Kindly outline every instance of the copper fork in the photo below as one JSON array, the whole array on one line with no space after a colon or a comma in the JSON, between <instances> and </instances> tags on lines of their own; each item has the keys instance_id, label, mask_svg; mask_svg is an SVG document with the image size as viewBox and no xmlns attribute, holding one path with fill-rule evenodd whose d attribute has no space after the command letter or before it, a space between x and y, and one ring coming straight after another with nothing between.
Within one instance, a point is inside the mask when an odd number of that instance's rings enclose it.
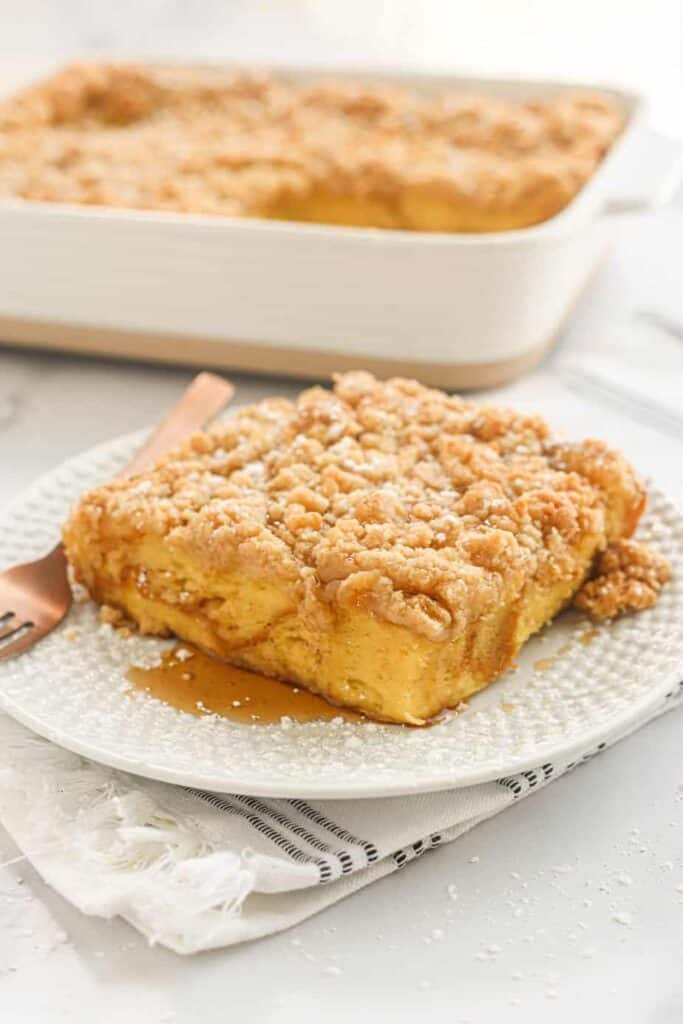
<instances>
[{"instance_id":1,"label":"copper fork","mask_svg":"<svg viewBox=\"0 0 683 1024\"><path fill-rule=\"evenodd\" d=\"M48 554L34 561L13 566L0 574L0 662L25 652L60 623L71 607L73 598L67 575L67 561L61 541ZM212 419L232 397L235 390L229 381L209 373L201 373L194 379L166 417L131 461L118 475L124 477L136 475L151 467L159 456Z\"/></svg>"}]
</instances>

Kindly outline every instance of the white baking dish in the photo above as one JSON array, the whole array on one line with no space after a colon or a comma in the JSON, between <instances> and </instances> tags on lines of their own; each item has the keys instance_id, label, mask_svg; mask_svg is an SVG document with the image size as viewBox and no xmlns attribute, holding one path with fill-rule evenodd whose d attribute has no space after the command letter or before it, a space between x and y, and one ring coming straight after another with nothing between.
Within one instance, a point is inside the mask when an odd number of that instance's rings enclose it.
<instances>
[{"instance_id":1,"label":"white baking dish","mask_svg":"<svg viewBox=\"0 0 683 1024\"><path fill-rule=\"evenodd\" d=\"M557 332L603 252L609 233L610 212L646 208L664 200L680 179L681 146L647 130L639 97L609 88L627 112L626 131L584 189L564 211L539 226L494 234L430 234L13 201L0 203L0 339L11 343L317 377L334 370L363 365L382 374L401 373L446 387L481 387L505 382L537 362ZM277 70L292 78L327 76L390 80L423 91L465 89L513 98L556 93L567 84L449 77Z\"/></svg>"}]
</instances>

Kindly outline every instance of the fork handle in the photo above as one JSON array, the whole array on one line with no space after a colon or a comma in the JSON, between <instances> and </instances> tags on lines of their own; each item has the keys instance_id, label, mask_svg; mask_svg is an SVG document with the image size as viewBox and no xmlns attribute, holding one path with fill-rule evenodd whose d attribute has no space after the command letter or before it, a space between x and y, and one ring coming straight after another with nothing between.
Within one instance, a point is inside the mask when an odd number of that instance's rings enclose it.
<instances>
[{"instance_id":1,"label":"fork handle","mask_svg":"<svg viewBox=\"0 0 683 1024\"><path fill-rule=\"evenodd\" d=\"M148 440L124 469L119 472L118 476L124 478L140 474L152 467L159 457L194 431L198 430L219 412L231 399L234 393L234 386L227 380L211 373L201 372L192 382Z\"/></svg>"},{"instance_id":2,"label":"fork handle","mask_svg":"<svg viewBox=\"0 0 683 1024\"><path fill-rule=\"evenodd\" d=\"M12 567L4 574L6 583L11 574L24 570L24 586L15 585L12 613L17 615L19 610L15 602L17 593L22 592L22 623L32 628L2 647L0 658L14 657L31 647L63 620L72 604L72 595L68 580L68 564L64 547L61 540L42 558L34 562ZM235 391L228 381L209 373L201 373L192 382L159 426L129 464L119 475L125 478L145 471L165 452L203 426L223 408Z\"/></svg>"}]
</instances>

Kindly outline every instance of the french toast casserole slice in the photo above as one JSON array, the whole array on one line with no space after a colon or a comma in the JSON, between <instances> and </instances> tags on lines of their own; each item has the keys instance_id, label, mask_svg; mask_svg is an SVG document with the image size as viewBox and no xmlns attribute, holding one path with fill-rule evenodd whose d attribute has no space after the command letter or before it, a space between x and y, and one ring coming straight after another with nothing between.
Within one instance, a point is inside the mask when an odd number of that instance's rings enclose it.
<instances>
[{"instance_id":1,"label":"french toast casserole slice","mask_svg":"<svg viewBox=\"0 0 683 1024\"><path fill-rule=\"evenodd\" d=\"M600 441L568 443L555 439L542 419L498 406L481 406L401 378L381 382L363 371L338 376L333 390L309 388L295 400L269 399L241 410L160 460L151 473L95 487L75 505L63 533L74 574L97 602L119 609L144 633L177 636L233 664L293 682L378 719L419 725L493 681L511 663L522 644L576 595L603 551L631 536L645 507L645 489L625 459Z\"/></svg>"}]
</instances>

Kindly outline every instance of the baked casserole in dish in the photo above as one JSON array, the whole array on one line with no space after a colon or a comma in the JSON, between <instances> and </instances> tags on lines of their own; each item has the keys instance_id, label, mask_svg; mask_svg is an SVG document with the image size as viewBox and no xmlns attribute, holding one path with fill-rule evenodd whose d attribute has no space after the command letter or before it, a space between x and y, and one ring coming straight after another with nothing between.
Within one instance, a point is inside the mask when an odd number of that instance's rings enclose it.
<instances>
[{"instance_id":1,"label":"baked casserole in dish","mask_svg":"<svg viewBox=\"0 0 683 1024\"><path fill-rule=\"evenodd\" d=\"M596 92L566 91L552 97L516 101L469 92L446 91L430 96L395 86L336 81L301 84L243 72L235 74L156 66L92 64L72 66L8 101L0 111L3 147L0 151L0 193L35 200L433 232L490 232L526 227L544 221L563 209L590 177L624 126L625 113L613 97Z\"/></svg>"},{"instance_id":2,"label":"baked casserole in dish","mask_svg":"<svg viewBox=\"0 0 683 1024\"><path fill-rule=\"evenodd\" d=\"M609 211L652 207L670 193L679 180L681 148L646 127L641 98L624 90L564 83L334 70L282 69L261 75L239 69L167 66L157 63L72 66L6 99L0 110L0 335L7 343L319 379L361 366L379 376L415 377L427 384L456 389L497 386L533 367L551 345L605 251L611 232Z\"/></svg>"}]
</instances>

